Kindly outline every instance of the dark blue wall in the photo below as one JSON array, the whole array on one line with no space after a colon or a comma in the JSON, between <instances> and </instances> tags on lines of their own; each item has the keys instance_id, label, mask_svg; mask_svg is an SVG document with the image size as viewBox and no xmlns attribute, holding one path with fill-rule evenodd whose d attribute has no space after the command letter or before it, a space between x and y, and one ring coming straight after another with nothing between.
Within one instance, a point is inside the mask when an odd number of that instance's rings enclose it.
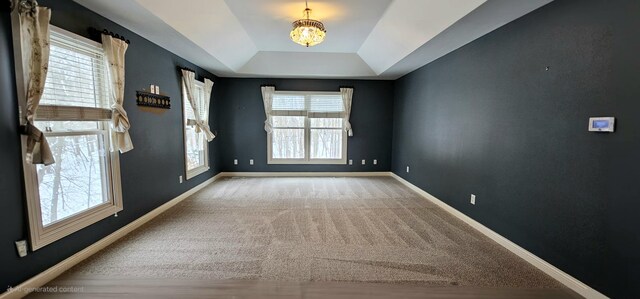
<instances>
[{"instance_id":1,"label":"dark blue wall","mask_svg":"<svg viewBox=\"0 0 640 299\"><path fill-rule=\"evenodd\" d=\"M640 85L638 81L640 73L640 1L557 0L545 6L397 80L395 84L393 154L393 172L399 175L526 249L605 294L617 298L640 298L640 221L638 215L640 195ZM617 130L612 134L587 132L587 123L590 116L613 116L617 118ZM469 198L472 193L477 195L477 205L470 205Z\"/></svg>"},{"instance_id":2,"label":"dark blue wall","mask_svg":"<svg viewBox=\"0 0 640 299\"><path fill-rule=\"evenodd\" d=\"M220 127L219 134L221 146L221 166L223 171L288 172L326 171L330 172L359 171L389 171L391 167L391 139L392 133L393 81L341 80L264 79L222 78L221 82L222 88L220 99ZM354 88L352 111L350 119L355 135L348 138L347 159L353 159L353 165L267 165L267 135L264 129L265 114L260 87L262 85L275 85L277 90L304 91L339 91L340 86L349 86ZM232 164L234 159L239 159L239 165ZM249 165L249 159L254 159L254 166ZM373 159L379 160L377 165L372 164ZM361 164L361 159L366 159L366 165Z\"/></svg>"},{"instance_id":3,"label":"dark blue wall","mask_svg":"<svg viewBox=\"0 0 640 299\"><path fill-rule=\"evenodd\" d=\"M136 149L122 155L120 160L123 192L124 209L117 218L110 217L34 252L23 258L19 258L13 242L27 238L28 233L25 209L19 138L17 132L18 124L10 17L4 2L0 14L0 164L2 168L0 183L0 209L3 213L0 224L0 287L16 285L54 265L209 178L219 172L218 149L218 138L210 144L210 154L213 168L209 171L182 184L178 184L178 176L184 173L184 160L180 82L180 77L176 69L178 65L196 69L199 76L206 76L215 81L212 111L217 108L219 79L194 65L71 1L53 1L39 0L41 5L52 8L52 24L75 33L86 36L88 27L105 28L125 36L131 41L126 57L126 74L125 107L132 125L130 132ZM139 109L135 103L135 91L147 88L151 84L159 84L161 92L171 96L172 106L171 110L158 110L154 113ZM217 129L217 119L214 111L211 121L212 128Z\"/></svg>"},{"instance_id":4,"label":"dark blue wall","mask_svg":"<svg viewBox=\"0 0 640 299\"><path fill-rule=\"evenodd\" d=\"M43 5L53 7L53 24L86 36L87 27L108 28L132 40L127 56L126 107L133 125L131 133L136 149L121 156L125 211L117 218L109 218L20 259L12 242L27 237L20 152L9 12L0 11L0 164L2 169L0 210L5 214L0 220L0 286L19 284L221 171L393 171L514 242L607 295L616 298L640 298L640 217L636 216L640 197L640 118L636 117L640 108L640 59L637 54L640 47L640 2L632 0L558 0L479 39L462 48L394 82L387 81L218 78L70 1L40 0ZM315 90L336 91L343 85L355 87L352 120L355 136L349 138L348 158L355 160L353 165L298 166L300 165L266 165L266 135L263 129L264 114L259 86L272 83L280 90ZM186 65L215 80L211 123L218 136L210 145L213 170L180 186L176 176L184 174L179 83L175 65ZM144 88L155 83L172 98L173 109L157 114L142 111L133 102L136 89ZM616 116L618 129L612 134L587 133L587 119L591 116ZM470 193L478 195L475 207L469 204ZM360 159L367 159L367 166L360 165ZM378 166L371 165L371 159L378 159ZM247 161L252 158L256 161L253 167ZM232 165L236 157L241 165ZM404 172L408 164L412 172Z\"/></svg>"}]
</instances>

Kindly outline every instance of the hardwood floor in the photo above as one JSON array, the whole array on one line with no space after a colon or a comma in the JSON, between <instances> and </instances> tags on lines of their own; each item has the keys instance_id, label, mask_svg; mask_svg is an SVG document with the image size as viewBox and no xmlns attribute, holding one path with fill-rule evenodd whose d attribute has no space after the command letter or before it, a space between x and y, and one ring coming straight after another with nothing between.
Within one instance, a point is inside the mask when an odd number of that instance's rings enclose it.
<instances>
[{"instance_id":1,"label":"hardwood floor","mask_svg":"<svg viewBox=\"0 0 640 299\"><path fill-rule=\"evenodd\" d=\"M582 298L566 289L485 288L456 286L448 287L428 287L417 284L329 282L300 282L245 280L218 280L210 281L187 279L139 279L103 277L80 275L64 275L48 284L48 292L34 293L25 298L35 299L40 298L69 298L76 299L93 298L180 298L184 299L199 298L232 298L237 299L252 298L303 298L307 299L322 298L344 299L349 298L375 299L382 298L424 298L441 299L466 298L507 299L563 299Z\"/></svg>"}]
</instances>

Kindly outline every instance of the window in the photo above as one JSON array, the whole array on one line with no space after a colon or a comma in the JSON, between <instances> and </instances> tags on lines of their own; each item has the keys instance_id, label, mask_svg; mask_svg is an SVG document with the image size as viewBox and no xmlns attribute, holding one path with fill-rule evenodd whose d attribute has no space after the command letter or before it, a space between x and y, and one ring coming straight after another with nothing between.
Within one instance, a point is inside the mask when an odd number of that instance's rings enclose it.
<instances>
[{"instance_id":1,"label":"window","mask_svg":"<svg viewBox=\"0 0 640 299\"><path fill-rule=\"evenodd\" d=\"M276 91L273 96L271 118L273 131L268 136L268 164L346 164L347 138L344 128L344 111L342 97L339 92L317 92L309 93Z\"/></svg>"},{"instance_id":2,"label":"window","mask_svg":"<svg viewBox=\"0 0 640 299\"><path fill-rule=\"evenodd\" d=\"M32 248L35 250L122 210L122 203L120 183L119 153L110 151L111 132L110 127L109 85L104 55L101 44L86 39L52 26L50 36L50 54L48 71L43 94L34 124L43 132L50 146L56 162L47 166L24 163Z\"/></svg>"},{"instance_id":3,"label":"window","mask_svg":"<svg viewBox=\"0 0 640 299\"><path fill-rule=\"evenodd\" d=\"M183 92L184 140L185 154L186 178L189 179L209 170L208 151L208 143L203 132L196 132L194 111L187 97L185 88L183 83ZM205 102L204 82L196 81L194 95L196 103L203 103ZM199 109L201 119L208 119L208 111L205 109ZM201 107L206 106L202 104Z\"/></svg>"}]
</instances>

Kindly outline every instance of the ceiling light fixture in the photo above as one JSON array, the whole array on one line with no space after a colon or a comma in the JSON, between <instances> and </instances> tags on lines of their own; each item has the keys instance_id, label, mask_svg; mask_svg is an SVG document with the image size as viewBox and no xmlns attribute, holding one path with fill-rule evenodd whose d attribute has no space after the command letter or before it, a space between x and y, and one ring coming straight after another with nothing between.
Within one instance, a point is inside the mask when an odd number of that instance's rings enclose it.
<instances>
[{"instance_id":1,"label":"ceiling light fixture","mask_svg":"<svg viewBox=\"0 0 640 299\"><path fill-rule=\"evenodd\" d=\"M308 47L316 45L324 41L326 35L326 31L323 23L317 20L310 19L310 15L312 10L308 8L308 2L309 1L305 0L306 9L303 11L303 15L307 18L300 19L292 22L293 28L290 34L290 38L296 43Z\"/></svg>"}]
</instances>

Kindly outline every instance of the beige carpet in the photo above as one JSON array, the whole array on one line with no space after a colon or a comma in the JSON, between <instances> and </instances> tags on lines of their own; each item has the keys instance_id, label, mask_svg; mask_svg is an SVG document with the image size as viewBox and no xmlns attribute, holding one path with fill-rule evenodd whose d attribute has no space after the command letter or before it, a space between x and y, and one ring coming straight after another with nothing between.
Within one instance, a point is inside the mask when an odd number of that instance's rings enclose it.
<instances>
[{"instance_id":1,"label":"beige carpet","mask_svg":"<svg viewBox=\"0 0 640 299\"><path fill-rule=\"evenodd\" d=\"M71 270L80 274L158 278L218 279L248 279L302 281L353 281L409 283L438 286L451 285L491 287L558 288L558 283L460 221L391 178L230 178L215 182L148 224Z\"/></svg>"}]
</instances>

